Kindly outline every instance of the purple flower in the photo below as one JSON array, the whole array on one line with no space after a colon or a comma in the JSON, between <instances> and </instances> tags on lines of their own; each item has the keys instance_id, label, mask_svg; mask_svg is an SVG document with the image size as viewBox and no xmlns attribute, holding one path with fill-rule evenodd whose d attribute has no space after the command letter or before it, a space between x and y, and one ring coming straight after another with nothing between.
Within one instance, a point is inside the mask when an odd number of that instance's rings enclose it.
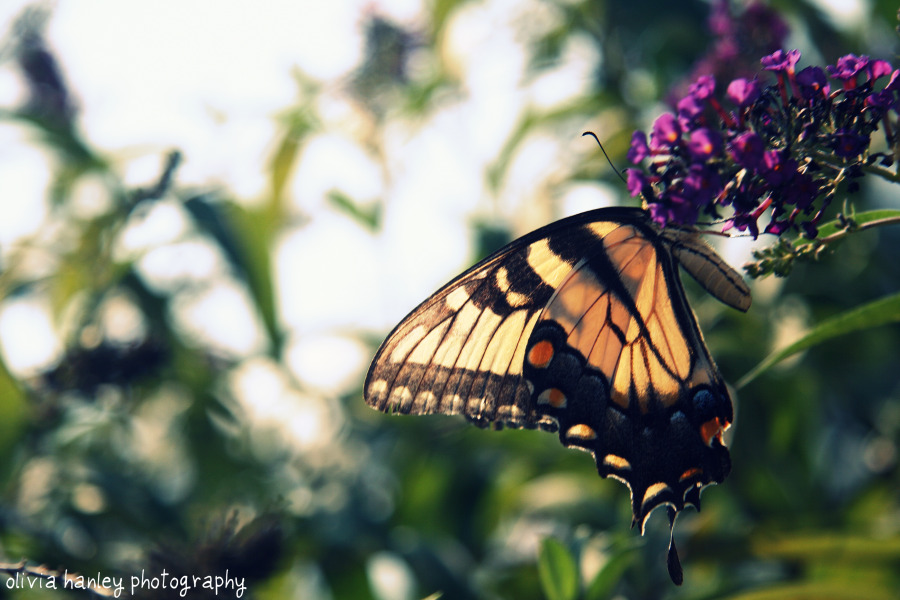
<instances>
[{"instance_id":1,"label":"purple flower","mask_svg":"<svg viewBox=\"0 0 900 600\"><path fill-rule=\"evenodd\" d=\"M680 100L674 99L678 111L659 116L649 136L634 134L628 156L636 165L649 156L657 156L643 170L628 170L627 185L632 195L643 197L656 223L693 225L700 214L712 215L725 208L731 215L725 229L734 228L759 236L763 214L770 213L765 231L776 236L791 232L814 237L818 225L837 191L839 169L846 168L852 178L860 177L873 132L882 127L890 145L896 140L894 112L900 113L900 70L892 72L890 63L847 54L827 69L809 66L795 74L800 52L779 50L762 59L763 66L777 75L777 83L766 84L751 76L726 76L727 90L717 93L713 76L698 77ZM718 29L742 31L729 19L725 0L714 0ZM729 112L723 109L721 95L738 107ZM887 161L894 157L881 152L870 157ZM839 83L830 82L827 73L831 73ZM858 182L851 178L848 192ZM888 76L883 86L875 82Z\"/></svg>"},{"instance_id":2,"label":"purple flower","mask_svg":"<svg viewBox=\"0 0 900 600\"><path fill-rule=\"evenodd\" d=\"M697 222L698 210L695 204L689 199L679 192L671 192L658 202L651 202L649 205L651 216L655 222L663 226L670 222L688 225L692 225Z\"/></svg>"},{"instance_id":3,"label":"purple flower","mask_svg":"<svg viewBox=\"0 0 900 600\"><path fill-rule=\"evenodd\" d=\"M848 89L856 86L857 78L858 74L866 68L869 62L869 58L865 55L857 57L855 54L849 54L838 59L836 65L829 65L826 67L830 76L837 79L844 81L844 89Z\"/></svg>"},{"instance_id":4,"label":"purple flower","mask_svg":"<svg viewBox=\"0 0 900 600\"><path fill-rule=\"evenodd\" d=\"M882 77L891 73L891 65L887 61L881 60L873 60L868 65L867 69L869 76L869 80L873 82Z\"/></svg>"},{"instance_id":5,"label":"purple flower","mask_svg":"<svg viewBox=\"0 0 900 600\"><path fill-rule=\"evenodd\" d=\"M677 120L673 114L669 113L663 113L654 122L650 138L650 146L651 150L670 150L676 146L681 137L681 128Z\"/></svg>"},{"instance_id":6,"label":"purple flower","mask_svg":"<svg viewBox=\"0 0 900 600\"><path fill-rule=\"evenodd\" d=\"M676 195L672 199L671 213L675 222L688 225L692 225L696 223L698 215L698 206L692 201L688 199L680 197Z\"/></svg>"},{"instance_id":7,"label":"purple flower","mask_svg":"<svg viewBox=\"0 0 900 600\"><path fill-rule=\"evenodd\" d=\"M649 181L642 171L635 169L626 169L627 183L627 188L632 197L639 197L649 185Z\"/></svg>"},{"instance_id":8,"label":"purple flower","mask_svg":"<svg viewBox=\"0 0 900 600\"><path fill-rule=\"evenodd\" d=\"M879 92L874 92L866 98L866 105L885 111L888 110L894 106L896 100L895 93L891 90L886 89Z\"/></svg>"},{"instance_id":9,"label":"purple flower","mask_svg":"<svg viewBox=\"0 0 900 600\"><path fill-rule=\"evenodd\" d=\"M830 90L825 73L821 68L812 66L803 69L797 73L795 79L802 97L810 101L818 98L827 96Z\"/></svg>"},{"instance_id":10,"label":"purple flower","mask_svg":"<svg viewBox=\"0 0 900 600\"><path fill-rule=\"evenodd\" d=\"M684 178L682 185L685 199L689 199L695 210L706 206L712 202L719 194L722 190L722 186L721 179L715 170L700 164L692 164L688 173Z\"/></svg>"},{"instance_id":11,"label":"purple flower","mask_svg":"<svg viewBox=\"0 0 900 600\"><path fill-rule=\"evenodd\" d=\"M759 235L759 229L757 221L758 217L752 214L740 213L734 216L731 220L734 227L741 231L749 230L753 238L757 239Z\"/></svg>"},{"instance_id":12,"label":"purple flower","mask_svg":"<svg viewBox=\"0 0 900 600\"><path fill-rule=\"evenodd\" d=\"M795 173L790 185L783 189L783 193L780 199L784 204L791 204L802 210L808 210L812 205L819 193L819 186L808 173Z\"/></svg>"},{"instance_id":13,"label":"purple flower","mask_svg":"<svg viewBox=\"0 0 900 600\"><path fill-rule=\"evenodd\" d=\"M700 128L691 132L687 146L690 153L697 160L703 161L707 160L720 152L722 144L721 136L716 132L707 128Z\"/></svg>"},{"instance_id":14,"label":"purple flower","mask_svg":"<svg viewBox=\"0 0 900 600\"><path fill-rule=\"evenodd\" d=\"M693 96L699 100L704 100L711 97L715 89L715 80L713 76L709 75L702 75L689 87L689 95Z\"/></svg>"},{"instance_id":15,"label":"purple flower","mask_svg":"<svg viewBox=\"0 0 900 600\"><path fill-rule=\"evenodd\" d=\"M869 137L850 130L843 128L835 132L832 137L832 147L836 155L845 158L852 158L860 156L869 145Z\"/></svg>"},{"instance_id":16,"label":"purple flower","mask_svg":"<svg viewBox=\"0 0 900 600\"><path fill-rule=\"evenodd\" d=\"M671 219L672 221L674 216L670 208L667 207L660 203L649 203L649 208L652 220L662 227L665 227Z\"/></svg>"},{"instance_id":17,"label":"purple flower","mask_svg":"<svg viewBox=\"0 0 900 600\"><path fill-rule=\"evenodd\" d=\"M763 152L762 170L767 184L771 187L778 187L784 185L789 182L796 173L796 165L787 152L783 150L770 149Z\"/></svg>"},{"instance_id":18,"label":"purple flower","mask_svg":"<svg viewBox=\"0 0 900 600\"><path fill-rule=\"evenodd\" d=\"M677 110L680 125L684 128L689 127L703 111L703 106L702 102L692 95L688 95L681 99L677 104Z\"/></svg>"},{"instance_id":19,"label":"purple flower","mask_svg":"<svg viewBox=\"0 0 900 600\"><path fill-rule=\"evenodd\" d=\"M766 233L773 234L779 236L790 228L790 222L786 220L777 220L773 218L770 222L766 227L764 231Z\"/></svg>"},{"instance_id":20,"label":"purple flower","mask_svg":"<svg viewBox=\"0 0 900 600\"><path fill-rule=\"evenodd\" d=\"M649 156L650 153L645 133L638 130L633 133L632 138L631 145L628 151L627 156L628 160L633 164L637 164Z\"/></svg>"},{"instance_id":21,"label":"purple flower","mask_svg":"<svg viewBox=\"0 0 900 600\"><path fill-rule=\"evenodd\" d=\"M735 137L730 144L729 152L731 156L738 165L751 170L756 169L762 161L764 146L762 139L755 133L747 131Z\"/></svg>"},{"instance_id":22,"label":"purple flower","mask_svg":"<svg viewBox=\"0 0 900 600\"><path fill-rule=\"evenodd\" d=\"M793 73L794 68L800 57L800 51L795 49L787 52L779 49L773 53L760 59L764 69L779 72Z\"/></svg>"},{"instance_id":23,"label":"purple flower","mask_svg":"<svg viewBox=\"0 0 900 600\"><path fill-rule=\"evenodd\" d=\"M760 96L761 91L757 80L749 80L745 78L739 78L731 82L727 89L727 96L738 106L742 108L751 104Z\"/></svg>"}]
</instances>

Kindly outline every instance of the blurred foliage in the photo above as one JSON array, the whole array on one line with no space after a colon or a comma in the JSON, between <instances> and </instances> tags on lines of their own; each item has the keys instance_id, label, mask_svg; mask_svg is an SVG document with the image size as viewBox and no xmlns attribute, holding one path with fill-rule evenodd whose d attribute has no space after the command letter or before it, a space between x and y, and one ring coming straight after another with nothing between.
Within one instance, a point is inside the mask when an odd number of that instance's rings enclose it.
<instances>
[{"instance_id":1,"label":"blurred foliage","mask_svg":"<svg viewBox=\"0 0 900 600\"><path fill-rule=\"evenodd\" d=\"M623 485L599 479L589 456L564 450L553 436L530 431L484 432L453 418L390 419L365 407L359 386L341 398L323 397L305 389L284 366L285 332L279 315L273 259L274 242L297 220L288 207L289 182L310 136L328 126L317 110L324 88L298 73L298 100L279 116L280 131L268 167L271 189L262 203L241 202L226 190L189 190L178 186L178 152L163 158L158 180L139 190L124 186L116 159L84 139L63 69L42 36L44 13L24 14L8 43L31 93L23 106L3 108L0 118L27 131L54 160L49 214L41 235L5 252L0 284L4 304L26 298L47 302L64 345L58 363L44 372L18 377L0 363L0 553L11 562L20 558L78 572L129 575L139 571L241 576L252 598L640 598L898 598L900 593L900 380L900 326L879 312L870 326L823 332L832 317L892 293L894 314L900 273L898 229L859 232L817 262L795 264L790 278L759 283L751 312L739 316L691 287L694 307L724 376L733 381L818 322L818 337L740 390L731 446L734 469L725 483L706 492L703 512L682 514L676 536L685 569L685 586L672 587L663 565L669 530L662 517L651 518L645 537L630 531L629 499ZM645 125L709 45L706 2L564 0L539 3L547 18L533 23L522 13L529 79L555 68L572 42L588 40L600 55L590 93L554 107L528 110L486 175L493 191L506 186L510 162L527 139L540 134L563 138L593 123L615 162L621 165L632 130ZM429 3L422 27L410 32L378 16L370 16L366 57L344 90L370 119L354 133L372 158L385 162L384 129L395 121L416 122L465 91L439 48L455 15L472 4L445 0ZM812 1L771 2L791 24L806 56L819 54L827 63L850 51L890 58L897 48L895 2L870 2L865 27L851 31L835 27ZM245 292L264 333L259 356L244 359L191 332L176 316L177 307L223 281ZM123 238L160 209L182 214L186 228L160 245L201 240L225 265L214 281L179 277L159 283L140 266L154 246L122 251ZM296 402L275 407L276 418L299 408L325 414L333 429L324 444L293 444L271 423L259 425L235 392L235 377L246 369L262 372ZM540 196L550 206L567 184L604 180L626 194L597 152L576 159ZM341 189L331 191L327 202L374 233L381 229L383 205L362 205ZM514 215L498 215L474 221L481 256L520 232L502 224ZM86 184L102 199L101 210L84 212L74 200ZM898 201L866 192L854 198L860 212ZM115 310L132 316L133 326L123 338L108 322ZM1 597L55 597L63 592L41 594L0 586ZM143 590L142 597L175 597L174 592ZM359 333L373 349L379 340Z\"/></svg>"}]
</instances>

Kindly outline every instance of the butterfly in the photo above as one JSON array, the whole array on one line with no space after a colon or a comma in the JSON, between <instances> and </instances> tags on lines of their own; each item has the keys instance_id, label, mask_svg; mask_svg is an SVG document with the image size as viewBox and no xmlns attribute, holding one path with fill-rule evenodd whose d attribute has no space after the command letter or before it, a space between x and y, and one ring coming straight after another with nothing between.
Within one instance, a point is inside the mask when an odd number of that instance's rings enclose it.
<instances>
[{"instance_id":1,"label":"butterfly","mask_svg":"<svg viewBox=\"0 0 900 600\"><path fill-rule=\"evenodd\" d=\"M537 428L557 432L563 445L592 453L600 476L618 479L630 488L633 519L642 532L652 510L666 504L670 523L668 571L677 585L684 579L674 543L674 518L688 504L700 509L700 492L706 485L723 481L732 466L722 435L733 421L733 406L728 390L707 349L679 278L679 264L719 301L744 312L750 307L751 293L743 280L694 230L658 227L644 209L616 207L597 209L559 220L513 241L459 275L414 309L386 338L374 358L364 385L365 402L383 412L405 414L461 414L478 426Z\"/></svg>"}]
</instances>

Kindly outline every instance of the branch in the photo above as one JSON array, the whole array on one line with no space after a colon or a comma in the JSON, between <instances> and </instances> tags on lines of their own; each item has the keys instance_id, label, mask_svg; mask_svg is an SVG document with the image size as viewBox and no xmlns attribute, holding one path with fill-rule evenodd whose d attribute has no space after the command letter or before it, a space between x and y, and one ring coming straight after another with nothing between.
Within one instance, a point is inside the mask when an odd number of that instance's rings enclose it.
<instances>
[{"instance_id":1,"label":"branch","mask_svg":"<svg viewBox=\"0 0 900 600\"><path fill-rule=\"evenodd\" d=\"M819 240L823 244L828 244L839 240L851 233L857 232L876 227L896 224L900 224L900 216L896 217L890 217L860 224L855 226L855 227L844 229Z\"/></svg>"}]
</instances>

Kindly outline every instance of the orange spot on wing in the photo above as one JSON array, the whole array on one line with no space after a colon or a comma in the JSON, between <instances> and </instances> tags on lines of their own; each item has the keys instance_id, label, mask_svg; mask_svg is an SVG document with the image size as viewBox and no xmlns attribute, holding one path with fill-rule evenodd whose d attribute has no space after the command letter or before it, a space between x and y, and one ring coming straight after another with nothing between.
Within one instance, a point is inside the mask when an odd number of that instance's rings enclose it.
<instances>
[{"instance_id":1,"label":"orange spot on wing","mask_svg":"<svg viewBox=\"0 0 900 600\"><path fill-rule=\"evenodd\" d=\"M729 422L721 420L717 417L707 421L700 426L700 431L703 441L707 446L711 446L713 438L717 438L722 444L722 433L730 426Z\"/></svg>"},{"instance_id":2,"label":"orange spot on wing","mask_svg":"<svg viewBox=\"0 0 900 600\"><path fill-rule=\"evenodd\" d=\"M567 399L564 393L557 388L551 388L543 391L538 398L538 403L547 404L555 408L562 408L566 406Z\"/></svg>"},{"instance_id":3,"label":"orange spot on wing","mask_svg":"<svg viewBox=\"0 0 900 600\"><path fill-rule=\"evenodd\" d=\"M528 360L531 365L536 368L546 368L552 360L554 353L554 349L552 343L547 340L542 340L533 346L528 353Z\"/></svg>"},{"instance_id":4,"label":"orange spot on wing","mask_svg":"<svg viewBox=\"0 0 900 600\"><path fill-rule=\"evenodd\" d=\"M679 482L689 479L702 473L702 469L695 467L694 468L690 468L683 472L679 478Z\"/></svg>"}]
</instances>

